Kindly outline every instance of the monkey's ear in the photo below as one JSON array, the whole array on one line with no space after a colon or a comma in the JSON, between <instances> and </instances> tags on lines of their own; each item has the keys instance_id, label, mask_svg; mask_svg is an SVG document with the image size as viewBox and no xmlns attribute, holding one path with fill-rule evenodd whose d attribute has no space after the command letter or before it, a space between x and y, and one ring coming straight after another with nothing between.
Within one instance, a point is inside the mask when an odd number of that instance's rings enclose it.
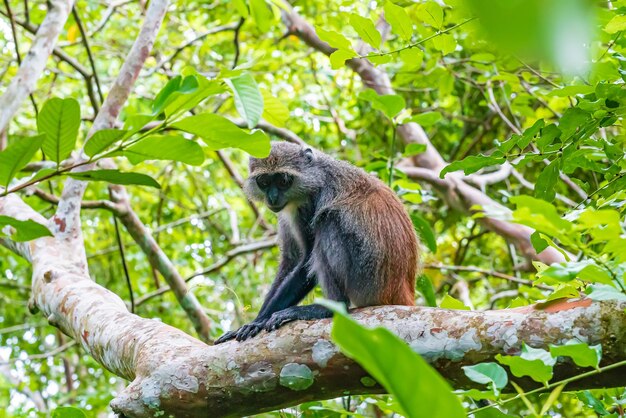
<instances>
[{"instance_id":1,"label":"monkey's ear","mask_svg":"<svg viewBox=\"0 0 626 418\"><path fill-rule=\"evenodd\" d=\"M302 151L304 155L308 162L311 162L313 159L313 151L311 148L307 148Z\"/></svg>"}]
</instances>

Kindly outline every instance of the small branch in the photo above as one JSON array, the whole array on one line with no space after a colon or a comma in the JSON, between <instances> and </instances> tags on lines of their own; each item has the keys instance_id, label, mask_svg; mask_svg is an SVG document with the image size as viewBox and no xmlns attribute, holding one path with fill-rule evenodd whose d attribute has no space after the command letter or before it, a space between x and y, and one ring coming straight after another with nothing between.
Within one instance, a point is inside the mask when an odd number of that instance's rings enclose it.
<instances>
[{"instance_id":1,"label":"small branch","mask_svg":"<svg viewBox=\"0 0 626 418\"><path fill-rule=\"evenodd\" d=\"M277 127L265 121L259 121L256 127L260 129L269 134L274 135L286 141L290 142L304 146L307 146L307 143L295 133L287 129ZM233 120L232 122L241 128L247 129L247 123L242 120Z\"/></svg>"},{"instance_id":2,"label":"small branch","mask_svg":"<svg viewBox=\"0 0 626 418\"><path fill-rule=\"evenodd\" d=\"M461 266L437 264L426 264L422 267L425 269L433 269L445 271L447 270L452 271L458 271L479 273L484 275L501 279L516 283L538 288L545 290L553 290L552 287L535 283L529 280L520 279L520 278L495 271L480 268L472 266Z\"/></svg>"},{"instance_id":3,"label":"small branch","mask_svg":"<svg viewBox=\"0 0 626 418\"><path fill-rule=\"evenodd\" d=\"M217 272L232 260L240 255L263 250L274 247L278 244L276 239L270 239L268 240L255 242L241 245L227 252L224 258L208 267L189 276L185 279L186 283L196 277L211 274ZM165 286L156 290L141 297L137 301L137 306L142 304L153 298L172 290L169 286Z\"/></svg>"},{"instance_id":4,"label":"small branch","mask_svg":"<svg viewBox=\"0 0 626 418\"><path fill-rule=\"evenodd\" d=\"M41 353L39 354L35 354L28 356L24 358L12 358L7 361L0 362L0 366L5 365L12 364L17 361L34 360L45 360L51 357L53 357L64 352L70 348L76 346L77 342L72 340L48 352Z\"/></svg>"},{"instance_id":5,"label":"small branch","mask_svg":"<svg viewBox=\"0 0 626 418\"><path fill-rule=\"evenodd\" d=\"M81 38L88 56L92 71L91 73L96 85L98 94L99 95L100 103L104 101L104 99L99 79L97 72L95 63L89 43L88 38L86 34L81 20L77 10L75 6L72 10L73 16L81 34ZM98 108L95 113L99 110Z\"/></svg>"},{"instance_id":6,"label":"small branch","mask_svg":"<svg viewBox=\"0 0 626 418\"><path fill-rule=\"evenodd\" d=\"M230 67L234 69L237 66L240 54L240 50L239 39L240 31L245 21L245 18L241 17L238 24L237 25L234 30L234 37L233 41L235 50L232 67Z\"/></svg>"},{"instance_id":7,"label":"small branch","mask_svg":"<svg viewBox=\"0 0 626 418\"><path fill-rule=\"evenodd\" d=\"M114 203L108 200L88 201L83 200L81 203L81 209L103 209L111 211L117 211L118 209ZM32 190L34 195L47 202L56 205L58 205L60 199L56 196L41 189L36 188Z\"/></svg>"}]
</instances>

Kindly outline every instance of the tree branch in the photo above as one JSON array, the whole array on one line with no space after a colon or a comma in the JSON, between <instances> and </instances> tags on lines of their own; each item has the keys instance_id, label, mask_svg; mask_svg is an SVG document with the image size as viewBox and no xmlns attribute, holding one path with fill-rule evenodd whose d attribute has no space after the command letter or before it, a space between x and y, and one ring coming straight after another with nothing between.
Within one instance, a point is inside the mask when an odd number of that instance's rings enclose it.
<instances>
[{"instance_id":1,"label":"tree branch","mask_svg":"<svg viewBox=\"0 0 626 418\"><path fill-rule=\"evenodd\" d=\"M22 62L16 75L11 81L5 92L0 98L0 132L5 131L10 121L21 105L25 98L32 93L51 53L58 37L68 17L74 2L73 0L58 0L51 3L51 7L39 29L32 44L29 52Z\"/></svg>"}]
</instances>

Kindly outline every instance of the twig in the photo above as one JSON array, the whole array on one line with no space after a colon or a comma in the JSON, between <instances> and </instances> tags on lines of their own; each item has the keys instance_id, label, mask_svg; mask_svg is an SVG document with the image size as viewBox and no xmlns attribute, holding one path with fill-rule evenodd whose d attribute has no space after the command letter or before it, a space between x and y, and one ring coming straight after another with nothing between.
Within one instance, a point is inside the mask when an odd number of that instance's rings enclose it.
<instances>
[{"instance_id":1,"label":"twig","mask_svg":"<svg viewBox=\"0 0 626 418\"><path fill-rule=\"evenodd\" d=\"M386 55L394 54L408 49L414 48L430 40L460 27L476 19L476 17L472 17L462 22L444 30L438 31L434 34L423 39L415 43L413 43L398 49L386 52L375 53L371 53L366 55L359 55L358 58L363 58L378 57Z\"/></svg>"},{"instance_id":2,"label":"twig","mask_svg":"<svg viewBox=\"0 0 626 418\"><path fill-rule=\"evenodd\" d=\"M100 99L100 104L104 99L99 79L97 72L95 63L91 49L89 45L89 42L82 23L77 10L75 6L72 10L73 15L80 32L82 41L86 50L88 57L92 70L91 74L95 82L98 94ZM98 108L95 113L100 109Z\"/></svg>"},{"instance_id":3,"label":"twig","mask_svg":"<svg viewBox=\"0 0 626 418\"><path fill-rule=\"evenodd\" d=\"M233 70L237 66L240 54L240 49L239 40L240 30L243 25L245 21L245 18L241 17L238 24L234 30L234 37L233 41L235 50L235 53L232 66Z\"/></svg>"},{"instance_id":4,"label":"twig","mask_svg":"<svg viewBox=\"0 0 626 418\"><path fill-rule=\"evenodd\" d=\"M506 274L495 271L488 270L472 266L460 266L437 264L426 264L422 267L425 269L448 270L455 271L474 272L493 277L502 279L520 284L531 286L545 290L553 290L551 287L535 283L529 280L522 279Z\"/></svg>"}]
</instances>

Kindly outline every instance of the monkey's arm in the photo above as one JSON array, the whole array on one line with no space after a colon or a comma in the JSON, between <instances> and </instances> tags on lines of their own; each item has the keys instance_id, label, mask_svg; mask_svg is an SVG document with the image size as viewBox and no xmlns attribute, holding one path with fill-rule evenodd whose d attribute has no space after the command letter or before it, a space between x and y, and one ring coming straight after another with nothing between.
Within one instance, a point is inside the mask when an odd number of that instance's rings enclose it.
<instances>
[{"instance_id":1,"label":"monkey's arm","mask_svg":"<svg viewBox=\"0 0 626 418\"><path fill-rule=\"evenodd\" d=\"M266 321L276 312L297 304L310 292L315 285L315 279L308 277L307 264L308 257L304 257L299 251L296 243L290 235L285 234L281 236L281 261L277 276L274 281L255 320L243 326L237 330L228 332L215 341L216 345L232 339L241 341L256 335L263 329Z\"/></svg>"}]
</instances>

